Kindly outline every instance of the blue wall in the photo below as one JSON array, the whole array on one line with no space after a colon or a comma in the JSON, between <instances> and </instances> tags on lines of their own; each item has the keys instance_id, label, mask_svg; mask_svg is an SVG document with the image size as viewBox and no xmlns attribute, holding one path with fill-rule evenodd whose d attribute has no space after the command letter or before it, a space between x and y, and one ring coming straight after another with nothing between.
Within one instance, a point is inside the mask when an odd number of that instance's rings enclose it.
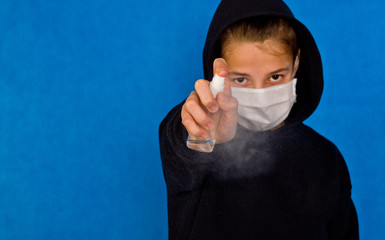
<instances>
[{"instance_id":1,"label":"blue wall","mask_svg":"<svg viewBox=\"0 0 385 240\"><path fill-rule=\"evenodd\" d=\"M23 239L37 240L50 239L167 239L167 212L165 186L160 161L157 136L158 125L169 110L189 94L195 80L202 77L201 54L208 25L219 0L171 1L150 0L134 1L101 0L85 1L65 0L53 1L43 0L27 1L1 0L0 7L0 239L12 240ZM307 123L336 143L345 157L351 173L354 200L358 211L362 239L385 239L385 207L385 161L384 139L385 131L384 61L385 23L381 9L385 8L383 1L327 1L287 0L288 4L298 18L308 26L318 43L324 63L325 75L325 91L319 108Z\"/></svg>"}]
</instances>

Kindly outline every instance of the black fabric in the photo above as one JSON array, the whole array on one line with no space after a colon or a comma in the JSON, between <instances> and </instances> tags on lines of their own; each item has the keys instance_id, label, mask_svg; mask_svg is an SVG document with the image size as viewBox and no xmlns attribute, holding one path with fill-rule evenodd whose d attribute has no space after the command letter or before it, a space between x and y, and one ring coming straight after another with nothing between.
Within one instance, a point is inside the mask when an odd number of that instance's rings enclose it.
<instances>
[{"instance_id":1,"label":"black fabric","mask_svg":"<svg viewBox=\"0 0 385 240\"><path fill-rule=\"evenodd\" d=\"M162 123L160 129L160 139L162 160L168 193L169 235L171 239L358 239L358 225L356 212L351 199L351 186L349 174L344 160L337 148L329 141L301 123L288 125L277 130L258 133L248 131L240 126L236 136L231 142L217 145L212 153L201 153L184 147L187 134L180 122L180 105L173 109Z\"/></svg>"},{"instance_id":2,"label":"black fabric","mask_svg":"<svg viewBox=\"0 0 385 240\"><path fill-rule=\"evenodd\" d=\"M186 147L187 132L181 122L181 109L183 102L172 109L160 125L159 136L162 164L167 188L169 227L169 239L176 239L353 239L358 239L358 222L356 212L351 197L351 183L347 167L343 158L335 145L302 123L317 107L322 91L323 80L321 61L316 45L308 30L292 16L291 12L281 0L223 0L217 10L209 30L203 56L206 80L212 77L212 61L218 56L217 39L220 33L230 24L243 18L258 15L267 15L282 16L290 20L299 36L301 51L300 69L297 76L299 82L297 91L298 101L284 126L274 131L252 132L239 126L235 138L228 143L216 145L212 153L203 153L192 150Z\"/></svg>"}]
</instances>

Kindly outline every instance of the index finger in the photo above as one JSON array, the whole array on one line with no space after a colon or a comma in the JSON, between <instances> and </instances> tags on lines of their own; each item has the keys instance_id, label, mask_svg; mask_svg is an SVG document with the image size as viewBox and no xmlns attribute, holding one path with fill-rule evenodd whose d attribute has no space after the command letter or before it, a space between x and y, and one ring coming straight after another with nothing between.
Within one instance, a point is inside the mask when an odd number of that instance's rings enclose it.
<instances>
[{"instance_id":1,"label":"index finger","mask_svg":"<svg viewBox=\"0 0 385 240\"><path fill-rule=\"evenodd\" d=\"M222 58L216 58L213 63L213 69L214 74L216 74L221 77L226 77L228 74L228 66L226 61ZM225 82L225 86L223 92L228 95L231 95L231 89L230 84L228 79L226 78Z\"/></svg>"},{"instance_id":2,"label":"index finger","mask_svg":"<svg viewBox=\"0 0 385 240\"><path fill-rule=\"evenodd\" d=\"M216 58L213 63L213 73L219 75L221 77L226 77L228 73L228 69L227 64L225 60L226 59L220 58Z\"/></svg>"}]
</instances>

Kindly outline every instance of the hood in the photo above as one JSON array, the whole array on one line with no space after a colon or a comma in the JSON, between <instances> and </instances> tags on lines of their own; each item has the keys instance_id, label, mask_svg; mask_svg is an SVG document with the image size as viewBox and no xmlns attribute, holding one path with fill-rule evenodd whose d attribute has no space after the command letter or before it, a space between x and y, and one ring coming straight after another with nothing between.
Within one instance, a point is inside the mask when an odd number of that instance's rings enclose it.
<instances>
[{"instance_id":1,"label":"hood","mask_svg":"<svg viewBox=\"0 0 385 240\"><path fill-rule=\"evenodd\" d=\"M224 30L233 23L243 19L255 16L269 16L282 17L290 22L297 35L298 45L301 50L300 63L296 76L298 80L296 89L297 95L297 101L294 105L289 116L285 121L287 123L301 122L308 118L315 110L319 103L323 89L323 75L321 58L315 42L309 30L300 22L296 19L286 4L280 0L222 0L216 11L209 28L203 53L203 63L205 79L212 79L213 75L213 70L212 68L214 59L220 57L219 37Z\"/></svg>"}]
</instances>

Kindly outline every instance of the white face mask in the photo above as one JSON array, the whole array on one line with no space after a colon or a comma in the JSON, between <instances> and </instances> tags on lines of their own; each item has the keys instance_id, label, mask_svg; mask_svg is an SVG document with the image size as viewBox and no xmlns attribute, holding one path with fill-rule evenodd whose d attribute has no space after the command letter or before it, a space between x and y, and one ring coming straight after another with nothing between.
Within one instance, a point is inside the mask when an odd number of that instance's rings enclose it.
<instances>
[{"instance_id":1,"label":"white face mask","mask_svg":"<svg viewBox=\"0 0 385 240\"><path fill-rule=\"evenodd\" d=\"M295 77L293 80L287 83L278 85L271 87L259 89L247 88L238 88L232 87L232 93L233 97L237 98L239 104L238 109L239 116L238 123L242 126L253 131L265 131L276 127L286 119L290 112L292 107L296 101L296 84L297 80Z\"/></svg>"}]
</instances>

